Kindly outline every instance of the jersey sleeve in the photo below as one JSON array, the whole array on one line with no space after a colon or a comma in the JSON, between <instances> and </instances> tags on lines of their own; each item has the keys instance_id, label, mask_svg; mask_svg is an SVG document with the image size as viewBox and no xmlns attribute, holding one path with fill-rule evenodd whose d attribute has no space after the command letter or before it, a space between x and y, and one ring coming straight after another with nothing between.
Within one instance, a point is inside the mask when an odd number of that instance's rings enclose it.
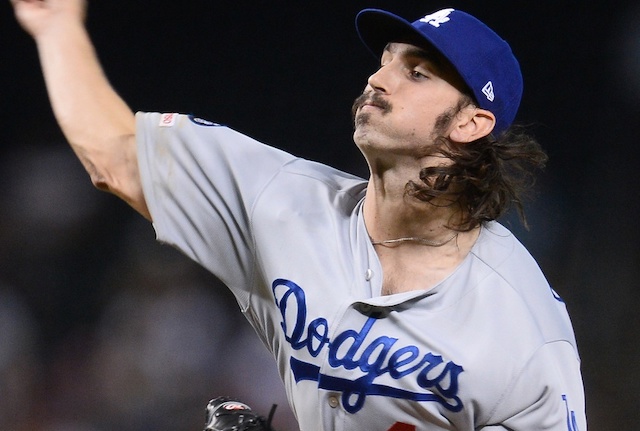
<instances>
[{"instance_id":1,"label":"jersey sleeve","mask_svg":"<svg viewBox=\"0 0 640 431\"><path fill-rule=\"evenodd\" d=\"M545 344L536 352L500 402L489 425L485 429L576 431L586 431L585 399L580 369L580 362L574 347L566 341L558 341Z\"/></svg>"},{"instance_id":2,"label":"jersey sleeve","mask_svg":"<svg viewBox=\"0 0 640 431\"><path fill-rule=\"evenodd\" d=\"M138 162L145 199L151 215L158 240L174 246L217 276L241 299L250 287L254 264L253 241L251 227L251 213L254 202L280 168L295 159L292 155L260 143L227 127L188 116L175 114L137 113L136 118Z\"/></svg>"}]
</instances>

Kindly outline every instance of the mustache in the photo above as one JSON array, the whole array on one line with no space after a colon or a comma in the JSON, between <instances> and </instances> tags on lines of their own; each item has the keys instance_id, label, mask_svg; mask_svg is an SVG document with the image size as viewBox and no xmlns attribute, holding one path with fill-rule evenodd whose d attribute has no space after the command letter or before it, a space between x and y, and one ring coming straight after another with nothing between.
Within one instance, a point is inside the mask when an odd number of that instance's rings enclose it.
<instances>
[{"instance_id":1,"label":"mustache","mask_svg":"<svg viewBox=\"0 0 640 431\"><path fill-rule=\"evenodd\" d=\"M352 116L355 120L357 110L366 104L370 104L382 109L384 114L390 112L393 106L378 93L369 91L362 94L356 98L352 106Z\"/></svg>"}]
</instances>

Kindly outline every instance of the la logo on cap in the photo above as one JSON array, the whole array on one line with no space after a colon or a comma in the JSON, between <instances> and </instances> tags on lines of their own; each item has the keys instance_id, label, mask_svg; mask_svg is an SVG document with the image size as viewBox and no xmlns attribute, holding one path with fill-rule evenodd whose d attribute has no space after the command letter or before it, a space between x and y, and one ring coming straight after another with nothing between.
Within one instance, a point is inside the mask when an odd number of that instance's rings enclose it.
<instances>
[{"instance_id":1,"label":"la logo on cap","mask_svg":"<svg viewBox=\"0 0 640 431\"><path fill-rule=\"evenodd\" d=\"M431 14L425 16L419 21L427 23L437 28L442 24L450 21L449 15L455 10L450 8L448 9L443 9Z\"/></svg>"}]
</instances>

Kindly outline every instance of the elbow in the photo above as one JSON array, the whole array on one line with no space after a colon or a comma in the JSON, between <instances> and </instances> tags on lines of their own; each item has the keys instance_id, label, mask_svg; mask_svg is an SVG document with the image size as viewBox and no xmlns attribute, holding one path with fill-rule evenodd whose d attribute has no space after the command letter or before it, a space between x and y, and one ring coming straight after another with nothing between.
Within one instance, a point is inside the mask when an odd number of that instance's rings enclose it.
<instances>
[{"instance_id":1,"label":"elbow","mask_svg":"<svg viewBox=\"0 0 640 431\"><path fill-rule=\"evenodd\" d=\"M128 135L115 140L101 141L100 145L94 145L92 148L87 145L72 144L78 155L80 160L89 176L92 183L96 189L118 195L125 193L129 178L134 167L137 168L137 160L135 156L135 141L133 135Z\"/></svg>"},{"instance_id":2,"label":"elbow","mask_svg":"<svg viewBox=\"0 0 640 431\"><path fill-rule=\"evenodd\" d=\"M117 177L103 173L99 171L95 170L96 171L90 171L89 174L92 183L94 187L101 191L107 192L122 198L127 195L128 191L126 188L126 183L119 181Z\"/></svg>"},{"instance_id":3,"label":"elbow","mask_svg":"<svg viewBox=\"0 0 640 431\"><path fill-rule=\"evenodd\" d=\"M105 180L104 176L96 175L90 175L92 184L94 185L94 187L101 191L113 193L112 189L109 185L107 181Z\"/></svg>"},{"instance_id":4,"label":"elbow","mask_svg":"<svg viewBox=\"0 0 640 431\"><path fill-rule=\"evenodd\" d=\"M95 187L99 190L113 193L114 188L113 182L109 180L108 176L103 168L102 170L87 157L82 157L81 155L80 160L84 166L86 171L87 172L94 187Z\"/></svg>"},{"instance_id":5,"label":"elbow","mask_svg":"<svg viewBox=\"0 0 640 431\"><path fill-rule=\"evenodd\" d=\"M98 168L95 164L85 160L84 164L89 175L92 183L98 190L110 193L120 198L132 207L149 221L153 220L152 219L143 194L135 151L128 152L124 151L117 159L117 163L107 163L101 164L102 168Z\"/></svg>"},{"instance_id":6,"label":"elbow","mask_svg":"<svg viewBox=\"0 0 640 431\"><path fill-rule=\"evenodd\" d=\"M86 160L82 160L86 170L94 187L95 187L99 190L107 192L112 192L113 189L108 180L106 175L97 168L94 164L89 161L85 159Z\"/></svg>"},{"instance_id":7,"label":"elbow","mask_svg":"<svg viewBox=\"0 0 640 431\"><path fill-rule=\"evenodd\" d=\"M150 214L145 201L140 178L134 134L127 134L115 140L103 141L101 145L94 145L91 151L76 151L87 172L94 187L101 191L107 192L121 198L146 218L151 220ZM79 144L76 148L82 148Z\"/></svg>"}]
</instances>

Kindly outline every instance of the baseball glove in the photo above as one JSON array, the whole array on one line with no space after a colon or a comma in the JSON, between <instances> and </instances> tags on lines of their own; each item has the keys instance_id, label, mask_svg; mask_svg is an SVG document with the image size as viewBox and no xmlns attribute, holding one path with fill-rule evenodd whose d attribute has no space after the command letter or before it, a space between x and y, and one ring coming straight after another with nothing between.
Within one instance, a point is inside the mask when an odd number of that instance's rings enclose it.
<instances>
[{"instance_id":1,"label":"baseball glove","mask_svg":"<svg viewBox=\"0 0 640 431\"><path fill-rule=\"evenodd\" d=\"M204 431L275 431L271 426L271 420L275 411L276 405L273 406L269 415L268 419L254 413L249 406L235 399L227 397L218 397L209 401L206 410L206 422Z\"/></svg>"}]
</instances>

